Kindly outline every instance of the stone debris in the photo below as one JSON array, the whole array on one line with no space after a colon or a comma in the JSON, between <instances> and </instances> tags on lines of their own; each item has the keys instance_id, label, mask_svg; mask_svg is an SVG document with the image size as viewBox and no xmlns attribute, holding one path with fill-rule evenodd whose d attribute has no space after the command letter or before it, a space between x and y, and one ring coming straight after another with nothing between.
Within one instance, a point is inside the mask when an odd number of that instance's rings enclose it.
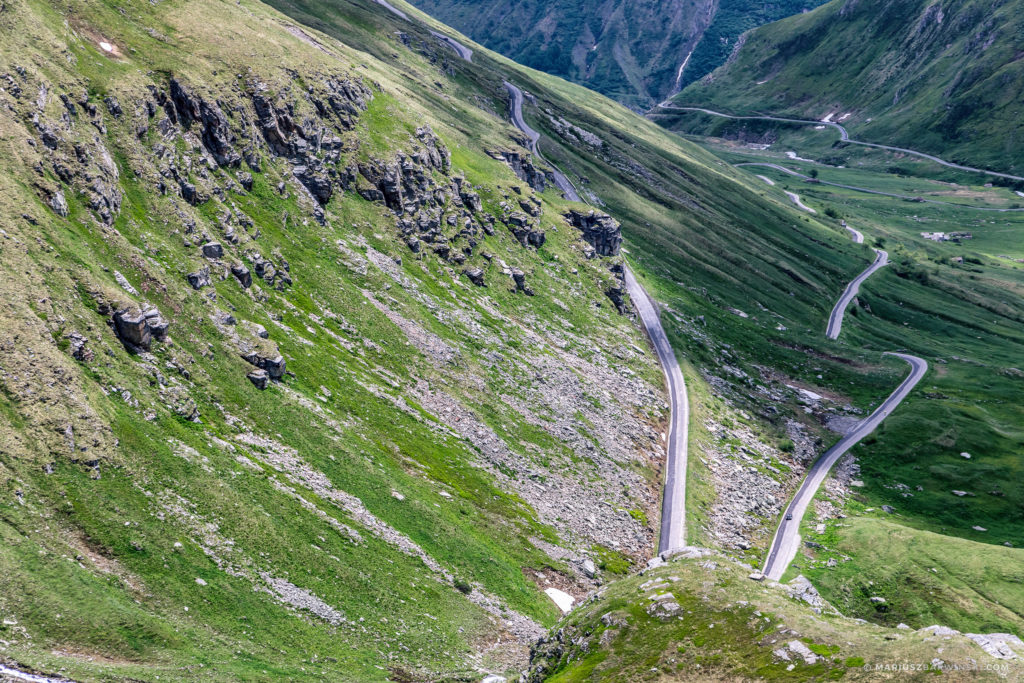
<instances>
[{"instance_id":1,"label":"stone debris","mask_svg":"<svg viewBox=\"0 0 1024 683\"><path fill-rule=\"evenodd\" d=\"M787 587L790 597L797 600L801 600L812 606L816 613L820 613L825 608L831 607L820 595L816 589L806 577L799 575L788 583Z\"/></svg>"},{"instance_id":2,"label":"stone debris","mask_svg":"<svg viewBox=\"0 0 1024 683\"><path fill-rule=\"evenodd\" d=\"M966 637L976 642L988 654L997 659L1018 659L1017 651L1024 652L1024 641L1015 635L1003 633L984 634L974 634L966 633Z\"/></svg>"},{"instance_id":3,"label":"stone debris","mask_svg":"<svg viewBox=\"0 0 1024 683\"><path fill-rule=\"evenodd\" d=\"M793 640L788 643L787 646L791 652L802 658L805 664L812 665L818 661L818 656L811 651L807 646L807 645L797 640Z\"/></svg>"},{"instance_id":4,"label":"stone debris","mask_svg":"<svg viewBox=\"0 0 1024 683\"><path fill-rule=\"evenodd\" d=\"M274 577L265 572L260 573L270 591L281 601L298 609L308 611L323 620L333 625L338 625L345 621L343 614L306 589L301 588L284 579Z\"/></svg>"},{"instance_id":5,"label":"stone debris","mask_svg":"<svg viewBox=\"0 0 1024 683\"><path fill-rule=\"evenodd\" d=\"M116 270L113 273L116 281L120 287L133 296L140 296L139 292L134 288L123 274Z\"/></svg>"},{"instance_id":6,"label":"stone debris","mask_svg":"<svg viewBox=\"0 0 1024 683\"><path fill-rule=\"evenodd\" d=\"M256 369L247 374L247 377L257 389L262 390L268 389L270 377L267 371L263 369Z\"/></svg>"}]
</instances>

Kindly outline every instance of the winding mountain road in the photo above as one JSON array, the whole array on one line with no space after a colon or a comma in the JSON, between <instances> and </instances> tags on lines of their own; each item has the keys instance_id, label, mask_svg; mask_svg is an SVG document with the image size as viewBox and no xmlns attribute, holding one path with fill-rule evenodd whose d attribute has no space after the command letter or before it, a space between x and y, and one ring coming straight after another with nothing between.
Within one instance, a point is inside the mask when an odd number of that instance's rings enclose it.
<instances>
[{"instance_id":1,"label":"winding mountain road","mask_svg":"<svg viewBox=\"0 0 1024 683\"><path fill-rule=\"evenodd\" d=\"M685 546L685 512L689 405L685 382L676 357L661 323L657 307L627 266L625 270L625 283L664 372L669 394L671 414L666 446L666 471L662 507L661 530L658 549L659 553ZM523 92L507 80L504 84L510 94L510 113L513 124L528 137L530 151L543 160L539 147L540 134L527 124L522 116ZM555 182L569 200L582 201L568 178L555 169Z\"/></svg>"},{"instance_id":2,"label":"winding mountain road","mask_svg":"<svg viewBox=\"0 0 1024 683\"><path fill-rule=\"evenodd\" d=\"M799 208L804 211L808 212L812 214L816 214L818 212L816 210L804 204L801 199L799 195L793 192L789 191L785 191L785 193L794 204Z\"/></svg>"},{"instance_id":3,"label":"winding mountain road","mask_svg":"<svg viewBox=\"0 0 1024 683\"><path fill-rule=\"evenodd\" d=\"M430 30L430 33L451 47L452 47L459 57L468 62L472 62L473 50L469 48L452 38L444 34L434 30Z\"/></svg>"},{"instance_id":4,"label":"winding mountain road","mask_svg":"<svg viewBox=\"0 0 1024 683\"><path fill-rule=\"evenodd\" d=\"M552 167L552 171L556 186L564 193L566 199L578 202L582 201L574 186L565 175L552 164L545 160L539 149L540 134L526 123L522 113L522 108L524 96L522 90L508 81L503 82L510 95L510 113L513 124L529 138L529 150L536 156Z\"/></svg>"},{"instance_id":5,"label":"winding mountain road","mask_svg":"<svg viewBox=\"0 0 1024 683\"><path fill-rule=\"evenodd\" d=\"M911 373L887 399L868 417L830 449L812 465L798 491L789 505L773 539L763 572L765 576L776 581L780 580L786 569L796 556L800 544L799 525L808 507L833 466L846 452L875 429L910 392L926 374L929 365L923 359L903 353L887 353L905 360L911 367Z\"/></svg>"},{"instance_id":6,"label":"winding mountain road","mask_svg":"<svg viewBox=\"0 0 1024 683\"><path fill-rule=\"evenodd\" d=\"M631 270L627 268L625 274L626 286L658 357L665 375L670 397L671 415L667 441L667 455L660 537L658 551L660 553L685 546L685 511L689 409L686 385L676 357L661 324L656 305L635 278Z\"/></svg>"},{"instance_id":7,"label":"winding mountain road","mask_svg":"<svg viewBox=\"0 0 1024 683\"><path fill-rule=\"evenodd\" d=\"M659 553L685 546L685 513L689 408L686 385L676 357L661 323L657 307L627 266L625 270L625 284L659 360L666 378L670 402L670 421L666 445L666 471L662 507L661 530L658 549ZM540 159L544 160L539 148L540 133L527 124L522 113L524 96L522 90L508 81L503 82L510 96L510 115L513 125L527 136L529 150ZM582 202L581 198L568 178L552 165L555 183L569 201ZM471 61L472 52L452 39L432 31L434 35L450 43L464 60Z\"/></svg>"},{"instance_id":8,"label":"winding mountain road","mask_svg":"<svg viewBox=\"0 0 1024 683\"><path fill-rule=\"evenodd\" d=\"M946 167L964 171L984 174L1019 181L1024 181L1024 177L962 165L947 161L933 155L910 149L861 141L850 138L847 129L838 123L827 121L820 121L768 116L737 116L697 107L678 107L662 102L657 106L663 110L678 111L696 111L719 117L740 120L764 120L799 124L804 125L827 126L839 131L841 141L857 145L913 155L933 162Z\"/></svg>"},{"instance_id":9,"label":"winding mountain road","mask_svg":"<svg viewBox=\"0 0 1024 683\"><path fill-rule=\"evenodd\" d=\"M830 314L826 334L829 339L837 340L840 334L845 310L857 294L862 283L875 272L888 264L888 253L880 249L874 249L876 257L875 261L864 271L849 283ZM847 228L858 235L857 231Z\"/></svg>"},{"instance_id":10,"label":"winding mountain road","mask_svg":"<svg viewBox=\"0 0 1024 683\"><path fill-rule=\"evenodd\" d=\"M900 199L920 203L935 204L988 212L1022 212L1024 208L1004 208L984 207L912 196L892 193L831 182L811 177L775 163L765 162L742 162L733 165L737 167L761 167L770 168L805 181L813 181L817 184L870 194ZM765 177L758 175L757 177L772 182Z\"/></svg>"},{"instance_id":11,"label":"winding mountain road","mask_svg":"<svg viewBox=\"0 0 1024 683\"><path fill-rule=\"evenodd\" d=\"M883 403L867 418L861 422L815 462L808 471L800 487L787 508L773 538L762 573L768 578L778 581L796 556L800 545L799 526L810 504L835 463L862 439L874 431L877 427L906 397L927 373L928 365L924 359L904 353L886 352L907 362L911 367L911 373ZM875 248L876 256L875 262L848 285L830 314L826 334L831 339L837 339L840 333L845 310L859 290L859 286L872 274L888 263L888 253ZM855 243L863 243L863 234L845 225Z\"/></svg>"}]
</instances>

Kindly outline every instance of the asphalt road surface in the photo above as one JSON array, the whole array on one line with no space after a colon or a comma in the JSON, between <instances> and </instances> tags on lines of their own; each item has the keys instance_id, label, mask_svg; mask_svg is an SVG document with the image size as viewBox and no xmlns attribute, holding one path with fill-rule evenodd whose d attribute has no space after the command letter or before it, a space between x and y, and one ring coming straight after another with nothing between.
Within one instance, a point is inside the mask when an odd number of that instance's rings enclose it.
<instances>
[{"instance_id":1,"label":"asphalt road surface","mask_svg":"<svg viewBox=\"0 0 1024 683\"><path fill-rule=\"evenodd\" d=\"M830 314L826 333L828 338L837 339L841 331L844 314L846 309L857 294L860 286L868 277L888 263L888 253L880 249L874 249L876 256L875 262L848 284L845 290ZM861 234L851 229L846 228L857 235Z\"/></svg>"},{"instance_id":2,"label":"asphalt road surface","mask_svg":"<svg viewBox=\"0 0 1024 683\"><path fill-rule=\"evenodd\" d=\"M847 130L840 124L827 121L818 121L767 116L735 116L697 107L676 107L663 102L658 105L660 109L682 111L696 111L719 117L742 120L766 120L806 125L827 126L836 129L840 134L841 140L852 144L908 154L920 157L946 167L965 171L985 174L1024 182L1024 177L966 166L946 161L936 156L910 149L855 140L850 138Z\"/></svg>"},{"instance_id":3,"label":"asphalt road surface","mask_svg":"<svg viewBox=\"0 0 1024 683\"><path fill-rule=\"evenodd\" d=\"M452 38L446 35L430 29L430 33L444 42L454 49L460 58L468 62L472 62L473 51L469 48Z\"/></svg>"},{"instance_id":4,"label":"asphalt road surface","mask_svg":"<svg viewBox=\"0 0 1024 683\"><path fill-rule=\"evenodd\" d=\"M911 365L911 373L887 399L867 418L816 461L809 470L800 488L787 508L774 537L763 572L769 579L780 580L786 569L795 557L800 546L799 526L807 508L832 467L846 452L875 429L906 397L924 376L929 368L927 362L921 358L901 353L887 353L902 359Z\"/></svg>"},{"instance_id":5,"label":"asphalt road surface","mask_svg":"<svg viewBox=\"0 0 1024 683\"><path fill-rule=\"evenodd\" d=\"M658 549L659 553L685 546L685 511L689 407L686 386L674 352L662 327L656 306L635 278L631 270L627 268L625 274L626 286L659 359L664 372L670 397L671 415L666 447L667 451L666 471L662 509L661 533Z\"/></svg>"},{"instance_id":6,"label":"asphalt road surface","mask_svg":"<svg viewBox=\"0 0 1024 683\"><path fill-rule=\"evenodd\" d=\"M540 133L530 127L525 121L522 115L523 93L518 87L505 80L504 84L511 96L510 111L513 124L529 138L529 150L543 161L543 157L539 150ZM565 175L548 162L552 166L555 183L569 201L582 201L575 188Z\"/></svg>"},{"instance_id":7,"label":"asphalt road surface","mask_svg":"<svg viewBox=\"0 0 1024 683\"><path fill-rule=\"evenodd\" d=\"M804 204L798 194L789 191L785 191L785 193L796 206L802 210L814 214L818 213L814 209Z\"/></svg>"},{"instance_id":8,"label":"asphalt road surface","mask_svg":"<svg viewBox=\"0 0 1024 683\"><path fill-rule=\"evenodd\" d=\"M983 207L964 204L891 193L816 179L775 163L761 162L744 162L735 164L736 167L762 167L771 168L780 172L808 181L812 181L817 184L840 188L865 193L901 199L918 203L925 203L964 208L981 211L996 212L1020 212L1024 209ZM757 177L765 179L762 175Z\"/></svg>"},{"instance_id":9,"label":"asphalt road surface","mask_svg":"<svg viewBox=\"0 0 1024 683\"><path fill-rule=\"evenodd\" d=\"M689 407L685 382L674 353L661 324L656 306L628 268L624 271L627 289L640 315L641 321L654 347L664 372L669 393L671 414L666 446L666 471L662 509L662 519L658 553L685 546L685 509ZM528 137L530 151L543 160L538 147L540 134L527 124L522 115L523 93L518 87L506 81L505 85L511 96L511 118L514 125ZM555 169L555 183L571 201L581 201L575 189L565 176Z\"/></svg>"},{"instance_id":10,"label":"asphalt road surface","mask_svg":"<svg viewBox=\"0 0 1024 683\"><path fill-rule=\"evenodd\" d=\"M398 9L385 0L373 0L378 4L385 8L397 16L405 20L409 20L408 15L402 11Z\"/></svg>"}]
</instances>

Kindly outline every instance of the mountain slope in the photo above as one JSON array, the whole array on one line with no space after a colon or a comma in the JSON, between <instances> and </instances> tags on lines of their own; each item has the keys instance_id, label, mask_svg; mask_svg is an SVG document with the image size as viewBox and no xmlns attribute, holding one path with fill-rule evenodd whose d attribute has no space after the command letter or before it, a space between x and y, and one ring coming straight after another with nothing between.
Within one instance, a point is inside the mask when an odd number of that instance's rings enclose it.
<instances>
[{"instance_id":1,"label":"mountain slope","mask_svg":"<svg viewBox=\"0 0 1024 683\"><path fill-rule=\"evenodd\" d=\"M662 2L625 2L613 0L588 0L584 2L509 2L505 0L417 0L412 4L488 46L522 64L577 82L637 109L659 102L725 61L739 35L750 28L815 6L821 0L785 0L769 3L740 0L697 0Z\"/></svg>"},{"instance_id":2,"label":"mountain slope","mask_svg":"<svg viewBox=\"0 0 1024 683\"><path fill-rule=\"evenodd\" d=\"M805 215L744 172L586 89L521 67L476 45L468 63L430 30L450 32L401 2L275 0L276 9L250 2L51 3L28 1L2 4L0 134L0 372L0 604L3 662L89 680L473 680L493 671L513 675L526 665L529 647L560 615L544 591L555 587L580 600L649 557L655 544L665 407L660 371L631 313L620 279L625 259L658 300L693 396L688 537L757 564L782 506L806 465L828 443L827 418L861 414L892 389L904 368L880 355L898 339L933 359L953 345L962 358L934 380L934 396L907 402L902 428L867 451L916 453L924 438L908 429L922 413L965 429L967 448L985 441L1002 457L1016 406L990 404L981 418L963 406L1012 364L1021 322L989 299L1019 308L1019 291L946 268L924 277L914 254L870 296L871 306L843 327L857 343L830 343L822 333L835 294L868 263L867 249L852 244L837 221ZM507 79L527 90L524 117L540 132L544 156L566 173L591 206L568 202L551 185L552 170L509 123ZM1019 539L1011 518L995 506L980 512L1002 538ZM804 389L829 398L808 406ZM973 322L950 329L946 315Z\"/></svg>"},{"instance_id":3,"label":"mountain slope","mask_svg":"<svg viewBox=\"0 0 1024 683\"><path fill-rule=\"evenodd\" d=\"M909 147L973 165L1011 173L1024 168L1019 142L1022 131L1021 93L1024 88L1024 69L1019 58L1024 47L1024 29L1020 2L964 2L957 0L890 2L886 0L835 0L813 12L793 17L753 31L733 61L681 93L674 103L706 106L733 113L763 112L815 119L831 115L845 125L857 139Z\"/></svg>"}]
</instances>

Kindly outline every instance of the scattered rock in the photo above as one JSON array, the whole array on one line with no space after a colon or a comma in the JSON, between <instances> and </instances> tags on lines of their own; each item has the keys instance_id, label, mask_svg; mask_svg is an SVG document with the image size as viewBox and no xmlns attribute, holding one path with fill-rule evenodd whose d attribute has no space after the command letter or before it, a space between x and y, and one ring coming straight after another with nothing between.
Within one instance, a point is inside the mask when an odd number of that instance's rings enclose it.
<instances>
[{"instance_id":1,"label":"scattered rock","mask_svg":"<svg viewBox=\"0 0 1024 683\"><path fill-rule=\"evenodd\" d=\"M242 264L232 264L231 269L232 275L236 278L244 289L248 289L252 284L252 277L248 268Z\"/></svg>"},{"instance_id":2,"label":"scattered rock","mask_svg":"<svg viewBox=\"0 0 1024 683\"><path fill-rule=\"evenodd\" d=\"M525 274L522 270L515 268L511 270L511 274L516 286L516 291L520 291L529 296L533 296L534 294L533 290L526 285L525 280Z\"/></svg>"},{"instance_id":3,"label":"scattered rock","mask_svg":"<svg viewBox=\"0 0 1024 683\"><path fill-rule=\"evenodd\" d=\"M486 286L484 279L484 271L480 268L471 268L464 271L466 275L475 286L482 287Z\"/></svg>"},{"instance_id":4,"label":"scattered rock","mask_svg":"<svg viewBox=\"0 0 1024 683\"><path fill-rule=\"evenodd\" d=\"M68 333L67 338L69 341L69 349L73 358L83 362L88 362L94 360L94 354L87 346L88 339L82 335L76 332Z\"/></svg>"},{"instance_id":5,"label":"scattered rock","mask_svg":"<svg viewBox=\"0 0 1024 683\"><path fill-rule=\"evenodd\" d=\"M256 388L260 390L264 390L268 387L270 378L268 372L263 369L256 369L247 374L247 378L251 381Z\"/></svg>"},{"instance_id":6,"label":"scattered rock","mask_svg":"<svg viewBox=\"0 0 1024 683\"><path fill-rule=\"evenodd\" d=\"M210 276L210 267L206 266L197 271L187 274L186 278L189 284L193 289L198 290L202 289L204 287L211 286L212 282Z\"/></svg>"},{"instance_id":7,"label":"scattered rock","mask_svg":"<svg viewBox=\"0 0 1024 683\"><path fill-rule=\"evenodd\" d=\"M221 259L224 254L223 246L217 242L209 242L201 246L203 256L210 259Z\"/></svg>"}]
</instances>

